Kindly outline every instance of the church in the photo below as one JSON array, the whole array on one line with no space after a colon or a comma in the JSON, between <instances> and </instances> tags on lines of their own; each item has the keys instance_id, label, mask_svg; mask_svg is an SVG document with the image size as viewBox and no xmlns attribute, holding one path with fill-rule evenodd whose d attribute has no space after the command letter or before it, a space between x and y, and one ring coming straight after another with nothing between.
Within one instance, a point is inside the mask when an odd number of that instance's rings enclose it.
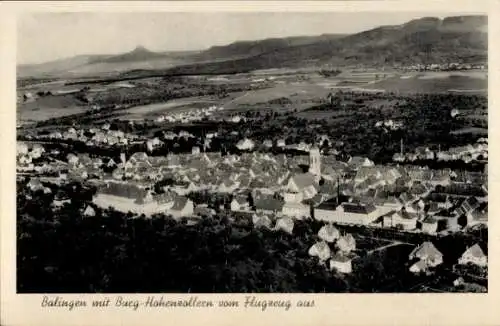
<instances>
[{"instance_id":1,"label":"church","mask_svg":"<svg viewBox=\"0 0 500 326\"><path fill-rule=\"evenodd\" d=\"M289 177L284 183L283 192L283 196L285 203L283 207L283 214L297 218L311 217L309 205L303 204L303 200L311 199L318 194L320 188L321 172L321 156L319 148L317 146L313 146L309 152L309 172L296 174Z\"/></svg>"}]
</instances>

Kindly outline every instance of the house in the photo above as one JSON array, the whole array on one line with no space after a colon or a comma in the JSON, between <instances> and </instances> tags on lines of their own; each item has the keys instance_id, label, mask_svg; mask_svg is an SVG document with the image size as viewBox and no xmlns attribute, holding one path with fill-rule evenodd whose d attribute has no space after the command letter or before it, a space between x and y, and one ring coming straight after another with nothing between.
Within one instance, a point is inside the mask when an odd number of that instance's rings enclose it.
<instances>
[{"instance_id":1,"label":"house","mask_svg":"<svg viewBox=\"0 0 500 326\"><path fill-rule=\"evenodd\" d=\"M193 154L191 155L196 155L200 154L200 147L196 146L193 146L192 149L191 153Z\"/></svg>"},{"instance_id":2,"label":"house","mask_svg":"<svg viewBox=\"0 0 500 326\"><path fill-rule=\"evenodd\" d=\"M286 143L284 139L278 139L276 145L279 148L284 148L286 145Z\"/></svg>"},{"instance_id":3,"label":"house","mask_svg":"<svg viewBox=\"0 0 500 326\"><path fill-rule=\"evenodd\" d=\"M253 214L252 218L252 222L255 228L263 227L266 228L271 229L271 222L270 218L266 215L257 214Z\"/></svg>"},{"instance_id":4,"label":"house","mask_svg":"<svg viewBox=\"0 0 500 326\"><path fill-rule=\"evenodd\" d=\"M382 175L380 171L377 167L373 166L361 166L357 171L354 180L356 183L360 183L366 180L371 177L376 177L374 178L378 179L382 177Z\"/></svg>"},{"instance_id":5,"label":"house","mask_svg":"<svg viewBox=\"0 0 500 326\"><path fill-rule=\"evenodd\" d=\"M318 257L321 262L323 262L327 260L331 257L331 251L329 246L327 242L323 241L319 241L309 248L308 253L309 255L314 257Z\"/></svg>"},{"instance_id":6,"label":"house","mask_svg":"<svg viewBox=\"0 0 500 326\"><path fill-rule=\"evenodd\" d=\"M44 188L44 187L40 181L40 180L35 178L31 178L27 185L27 187L32 191L36 191L45 189Z\"/></svg>"},{"instance_id":7,"label":"house","mask_svg":"<svg viewBox=\"0 0 500 326\"><path fill-rule=\"evenodd\" d=\"M467 224L471 226L479 224L483 224L487 225L488 223L488 205L487 203L483 203L483 204L467 215Z\"/></svg>"},{"instance_id":8,"label":"house","mask_svg":"<svg viewBox=\"0 0 500 326\"><path fill-rule=\"evenodd\" d=\"M274 214L282 211L284 203L283 201L277 198L275 198L271 195L262 194L259 196L254 198L254 205L257 212L261 212L267 214Z\"/></svg>"},{"instance_id":9,"label":"house","mask_svg":"<svg viewBox=\"0 0 500 326\"><path fill-rule=\"evenodd\" d=\"M284 215L292 217L299 219L304 218L309 218L311 215L311 210L310 206L302 203L290 202L285 202L282 207L281 211Z\"/></svg>"},{"instance_id":10,"label":"house","mask_svg":"<svg viewBox=\"0 0 500 326\"><path fill-rule=\"evenodd\" d=\"M423 272L427 270L429 266L427 264L424 260L419 260L412 265L410 266L409 271L415 274L417 274Z\"/></svg>"},{"instance_id":11,"label":"house","mask_svg":"<svg viewBox=\"0 0 500 326\"><path fill-rule=\"evenodd\" d=\"M409 212L404 208L386 216L384 216L383 223L384 227L393 227L400 228L404 230L411 230L416 229L417 225L418 215L417 213Z\"/></svg>"},{"instance_id":12,"label":"house","mask_svg":"<svg viewBox=\"0 0 500 326\"><path fill-rule=\"evenodd\" d=\"M67 158L67 162L72 165L76 165L79 161L79 157L71 153L69 154L68 154L66 158Z\"/></svg>"},{"instance_id":13,"label":"house","mask_svg":"<svg viewBox=\"0 0 500 326\"><path fill-rule=\"evenodd\" d=\"M427 241L423 243L412 251L409 256L409 260L418 259L425 262L427 266L433 267L438 265L443 262L443 255L432 243Z\"/></svg>"},{"instance_id":14,"label":"house","mask_svg":"<svg viewBox=\"0 0 500 326\"><path fill-rule=\"evenodd\" d=\"M438 220L431 216L427 216L424 220L421 221L421 231L429 234L434 234L437 232L438 226Z\"/></svg>"},{"instance_id":15,"label":"house","mask_svg":"<svg viewBox=\"0 0 500 326\"><path fill-rule=\"evenodd\" d=\"M252 150L255 146L255 142L247 138L244 138L237 143L236 146L239 150L245 151Z\"/></svg>"},{"instance_id":16,"label":"house","mask_svg":"<svg viewBox=\"0 0 500 326\"><path fill-rule=\"evenodd\" d=\"M250 210L249 202L248 201L246 197L240 196L235 196L231 202L230 204L231 208L231 211L246 211Z\"/></svg>"},{"instance_id":17,"label":"house","mask_svg":"<svg viewBox=\"0 0 500 326\"><path fill-rule=\"evenodd\" d=\"M194 205L192 201L186 197L182 196L179 196L175 198L175 200L173 206L168 210L168 214L172 215L173 217L177 219L182 217L186 217L194 215Z\"/></svg>"},{"instance_id":18,"label":"house","mask_svg":"<svg viewBox=\"0 0 500 326\"><path fill-rule=\"evenodd\" d=\"M235 191L239 186L239 183L230 179L231 178L226 178L220 183L217 189L218 192L225 193L231 193Z\"/></svg>"},{"instance_id":19,"label":"house","mask_svg":"<svg viewBox=\"0 0 500 326\"><path fill-rule=\"evenodd\" d=\"M470 196L462 202L462 204L456 210L459 215L468 215L473 211L480 206L480 202L479 201L476 197L472 196Z\"/></svg>"},{"instance_id":20,"label":"house","mask_svg":"<svg viewBox=\"0 0 500 326\"><path fill-rule=\"evenodd\" d=\"M26 144L22 142L17 142L16 150L17 152L17 156L29 154L27 153L29 152L28 148L27 144Z\"/></svg>"},{"instance_id":21,"label":"house","mask_svg":"<svg viewBox=\"0 0 500 326\"><path fill-rule=\"evenodd\" d=\"M352 272L352 259L348 257L341 253L335 253L330 259L330 270L335 270L341 273L347 274Z\"/></svg>"},{"instance_id":22,"label":"house","mask_svg":"<svg viewBox=\"0 0 500 326\"><path fill-rule=\"evenodd\" d=\"M340 238L340 232L330 223L328 224L327 224L322 227L321 228L318 233L318 237L322 240L331 243L335 241Z\"/></svg>"},{"instance_id":23,"label":"house","mask_svg":"<svg viewBox=\"0 0 500 326\"><path fill-rule=\"evenodd\" d=\"M266 139L268 140L264 140L263 142L263 146L268 149L272 148L273 147L273 143L272 140Z\"/></svg>"},{"instance_id":24,"label":"house","mask_svg":"<svg viewBox=\"0 0 500 326\"><path fill-rule=\"evenodd\" d=\"M476 244L472 246L466 249L466 250L459 259L458 263L462 265L473 264L478 266L485 267L487 266L487 257L484 253L480 246Z\"/></svg>"},{"instance_id":25,"label":"house","mask_svg":"<svg viewBox=\"0 0 500 326\"><path fill-rule=\"evenodd\" d=\"M192 182L189 181L182 184L174 185L172 188L172 190L176 193L181 196L184 196L190 193L198 190L198 187Z\"/></svg>"},{"instance_id":26,"label":"house","mask_svg":"<svg viewBox=\"0 0 500 326\"><path fill-rule=\"evenodd\" d=\"M359 169L361 167L367 167L374 166L374 163L370 160L369 159L364 157L354 156L349 159L347 163L348 163L349 166L355 170Z\"/></svg>"},{"instance_id":27,"label":"house","mask_svg":"<svg viewBox=\"0 0 500 326\"><path fill-rule=\"evenodd\" d=\"M280 230L290 234L293 234L294 222L291 218L287 217L283 217L279 219L278 219L274 228L274 230L278 231Z\"/></svg>"},{"instance_id":28,"label":"house","mask_svg":"<svg viewBox=\"0 0 500 326\"><path fill-rule=\"evenodd\" d=\"M301 192L306 188L310 186L315 186L317 183L315 179L315 176L311 173L303 173L299 174L296 174L292 176L289 177L287 182L286 185L286 191L290 192L291 193L299 193Z\"/></svg>"},{"instance_id":29,"label":"house","mask_svg":"<svg viewBox=\"0 0 500 326\"><path fill-rule=\"evenodd\" d=\"M345 234L347 235L342 236L337 240L336 245L340 252L347 253L348 253L356 249L356 242L354 237L350 234Z\"/></svg>"},{"instance_id":30,"label":"house","mask_svg":"<svg viewBox=\"0 0 500 326\"><path fill-rule=\"evenodd\" d=\"M95 208L92 208L89 204L84 211L83 214L83 216L92 217L96 215L96 213L94 209Z\"/></svg>"}]
</instances>

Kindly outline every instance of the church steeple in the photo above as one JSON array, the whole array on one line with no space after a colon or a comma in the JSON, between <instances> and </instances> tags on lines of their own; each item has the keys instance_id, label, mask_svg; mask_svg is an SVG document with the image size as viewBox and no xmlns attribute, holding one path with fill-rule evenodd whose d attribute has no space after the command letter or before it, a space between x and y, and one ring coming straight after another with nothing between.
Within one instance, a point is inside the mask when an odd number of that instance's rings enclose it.
<instances>
[{"instance_id":1,"label":"church steeple","mask_svg":"<svg viewBox=\"0 0 500 326\"><path fill-rule=\"evenodd\" d=\"M314 145L310 148L309 155L309 173L310 173L316 176L318 182L321 177L321 158L320 149L315 145Z\"/></svg>"}]
</instances>

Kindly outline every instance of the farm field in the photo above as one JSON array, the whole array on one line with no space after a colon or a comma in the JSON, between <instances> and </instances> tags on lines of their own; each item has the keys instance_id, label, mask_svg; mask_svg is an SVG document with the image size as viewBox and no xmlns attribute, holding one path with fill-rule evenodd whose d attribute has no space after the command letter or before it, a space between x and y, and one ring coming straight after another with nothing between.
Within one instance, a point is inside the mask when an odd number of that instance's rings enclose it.
<instances>
[{"instance_id":1,"label":"farm field","mask_svg":"<svg viewBox=\"0 0 500 326\"><path fill-rule=\"evenodd\" d=\"M135 100L144 98L146 105L138 105L118 114L118 118L135 120L146 119L153 119L164 112L181 111L206 107L213 105L222 106L226 109L223 114L251 110L295 111L299 112L325 102L329 93L341 90L363 92L426 93L451 92L458 94L484 94L487 89L487 73L478 71L466 72L430 72L400 73L380 71L357 72L347 71L333 77L323 77L317 71L282 69L246 74L211 76L198 76L180 77L172 81L159 77L109 83L102 83L71 85L65 85L66 80L47 82L18 89L18 97L27 92L49 91L62 94L55 96L48 96L18 105L18 119L22 121L38 121L82 112L87 104L77 99L74 94L63 93L86 88L90 99L100 102L110 99L129 98ZM229 88L225 97L212 96L206 95L206 91L213 87L219 89ZM332 117L332 113L308 112L299 115L316 119ZM367 107L390 109L391 103L367 103ZM166 101L169 97L161 95L167 92L181 92L180 98ZM264 86L245 88L252 84ZM201 88L206 90L195 96ZM159 98L148 101L150 97Z\"/></svg>"},{"instance_id":2,"label":"farm field","mask_svg":"<svg viewBox=\"0 0 500 326\"><path fill-rule=\"evenodd\" d=\"M405 78L398 76L390 78L364 86L361 88L370 89L382 89L387 92L406 93L431 93L454 92L462 92L483 94L487 92L488 84L487 79L474 76L463 75L435 76L419 75L421 76L413 76Z\"/></svg>"}]
</instances>

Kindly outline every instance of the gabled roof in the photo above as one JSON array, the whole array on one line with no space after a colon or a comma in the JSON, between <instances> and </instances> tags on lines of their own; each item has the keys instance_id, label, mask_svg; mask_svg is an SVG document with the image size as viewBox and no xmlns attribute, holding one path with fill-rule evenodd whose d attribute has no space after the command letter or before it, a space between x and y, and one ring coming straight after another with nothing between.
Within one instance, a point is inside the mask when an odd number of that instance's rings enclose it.
<instances>
[{"instance_id":1,"label":"gabled roof","mask_svg":"<svg viewBox=\"0 0 500 326\"><path fill-rule=\"evenodd\" d=\"M272 196L266 195L261 195L255 199L254 204L255 208L259 210L276 211L281 211L285 203L281 200L277 199Z\"/></svg>"},{"instance_id":2,"label":"gabled roof","mask_svg":"<svg viewBox=\"0 0 500 326\"><path fill-rule=\"evenodd\" d=\"M434 246L432 242L427 241L423 243L412 251L410 254L411 259L415 258L436 257L441 257L443 256L441 252Z\"/></svg>"},{"instance_id":3,"label":"gabled roof","mask_svg":"<svg viewBox=\"0 0 500 326\"><path fill-rule=\"evenodd\" d=\"M190 201L187 197L181 196L179 196L175 198L175 200L174 204L171 209L171 210L180 211L184 209L189 202Z\"/></svg>"},{"instance_id":4,"label":"gabled roof","mask_svg":"<svg viewBox=\"0 0 500 326\"><path fill-rule=\"evenodd\" d=\"M289 233L292 233L294 226L294 222L291 218L287 217L283 217L279 219L278 219L276 223L275 229L280 229L285 231Z\"/></svg>"},{"instance_id":5,"label":"gabled roof","mask_svg":"<svg viewBox=\"0 0 500 326\"><path fill-rule=\"evenodd\" d=\"M344 210L344 212L360 214L369 214L375 211L376 211L376 207L372 204L368 204L350 203L343 203L342 206Z\"/></svg>"},{"instance_id":6,"label":"gabled roof","mask_svg":"<svg viewBox=\"0 0 500 326\"><path fill-rule=\"evenodd\" d=\"M314 185L316 184L315 177L313 174L309 173L304 173L302 174L296 174L290 177L289 181L293 181L299 190L301 190L309 186Z\"/></svg>"},{"instance_id":7,"label":"gabled roof","mask_svg":"<svg viewBox=\"0 0 500 326\"><path fill-rule=\"evenodd\" d=\"M462 256L472 256L476 258L481 258L486 257L486 256L483 251L479 245L480 244L475 244L467 249L463 254Z\"/></svg>"},{"instance_id":8,"label":"gabled roof","mask_svg":"<svg viewBox=\"0 0 500 326\"><path fill-rule=\"evenodd\" d=\"M340 232L331 224L325 224L318 232L318 237L324 241L331 242L332 242L340 237Z\"/></svg>"}]
</instances>

